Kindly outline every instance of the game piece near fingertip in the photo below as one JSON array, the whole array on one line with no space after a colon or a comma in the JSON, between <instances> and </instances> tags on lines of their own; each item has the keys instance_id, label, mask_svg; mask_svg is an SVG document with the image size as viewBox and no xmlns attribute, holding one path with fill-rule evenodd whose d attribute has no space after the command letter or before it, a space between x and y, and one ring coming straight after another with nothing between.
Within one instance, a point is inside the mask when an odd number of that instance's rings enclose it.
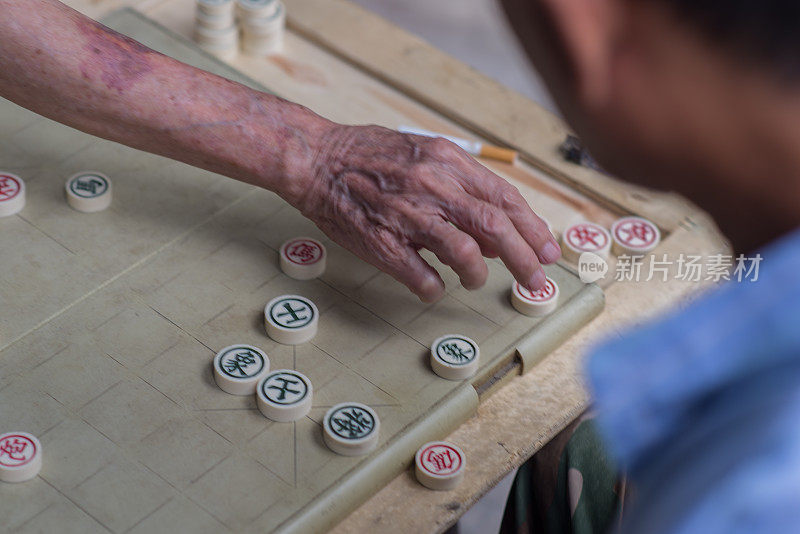
<instances>
[{"instance_id":1,"label":"game piece near fingertip","mask_svg":"<svg viewBox=\"0 0 800 534\"><path fill-rule=\"evenodd\" d=\"M13 215L19 212L25 207L26 197L25 183L20 177L10 173L0 172L0 217L4 217Z\"/></svg>"},{"instance_id":2,"label":"game piece near fingertip","mask_svg":"<svg viewBox=\"0 0 800 534\"><path fill-rule=\"evenodd\" d=\"M112 201L112 190L111 183L107 176L101 173L93 171L86 171L72 175L67 181L65 185L66 198L69 205L74 209L82 212L89 213L101 211L109 207Z\"/></svg>"},{"instance_id":3,"label":"game piece near fingertip","mask_svg":"<svg viewBox=\"0 0 800 534\"><path fill-rule=\"evenodd\" d=\"M611 238L609 232L601 226L590 222L583 222L567 227L562 234L562 252L564 259L577 264L581 255L585 252L591 252L604 259L608 257L611 247Z\"/></svg>"},{"instance_id":4,"label":"game piece near fingertip","mask_svg":"<svg viewBox=\"0 0 800 534\"><path fill-rule=\"evenodd\" d=\"M344 402L336 405L329 409L323 420L323 437L326 444L332 451L345 456L357 456L369 453L378 445L380 422L378 416L369 406L355 402Z\"/></svg>"},{"instance_id":5,"label":"game piece near fingertip","mask_svg":"<svg viewBox=\"0 0 800 534\"><path fill-rule=\"evenodd\" d=\"M230 394L243 396L253 394L259 381L269 372L270 364L268 356L261 350L254 346L243 344L238 344L226 347L219 351L214 358L213 363L214 376L216 384L224 391Z\"/></svg>"},{"instance_id":6,"label":"game piece near fingertip","mask_svg":"<svg viewBox=\"0 0 800 534\"><path fill-rule=\"evenodd\" d=\"M611 228L611 232L613 243L613 249L615 254L620 255L626 254L632 256L639 256L644 255L656 248L660 242L661 236L660 231L655 224L643 218L630 216L622 218L614 222Z\"/></svg>"},{"instance_id":7,"label":"game piece near fingertip","mask_svg":"<svg viewBox=\"0 0 800 534\"><path fill-rule=\"evenodd\" d=\"M454 444L443 441L435 441L424 444L417 452L415 456L415 472L417 480L425 487L435 490L452 490L462 481L464 475L466 464L464 452Z\"/></svg>"},{"instance_id":8,"label":"game piece near fingertip","mask_svg":"<svg viewBox=\"0 0 800 534\"><path fill-rule=\"evenodd\" d=\"M273 421L284 422L291 422L305 417L309 412L312 406L313 388L310 380L303 374L297 371L288 369L279 369L271 372L261 379L256 388L256 395L257 405L262 414Z\"/></svg>"},{"instance_id":9,"label":"game piece near fingertip","mask_svg":"<svg viewBox=\"0 0 800 534\"><path fill-rule=\"evenodd\" d=\"M0 435L0 481L13 483L26 481L35 478L40 472L42 465L42 446L38 439L31 434L24 432L11 432Z\"/></svg>"},{"instance_id":10,"label":"game piece near fingertip","mask_svg":"<svg viewBox=\"0 0 800 534\"><path fill-rule=\"evenodd\" d=\"M547 276L545 286L542 290L532 291L519 284L516 280L512 283L511 298L511 304L516 310L524 315L532 317L538 317L550 314L558 307L559 289L555 281Z\"/></svg>"},{"instance_id":11,"label":"game piece near fingertip","mask_svg":"<svg viewBox=\"0 0 800 534\"><path fill-rule=\"evenodd\" d=\"M319 312L316 306L310 300L298 295L283 295L273 299L267 303L264 310L266 331L269 337L280 344L293 345L302 344L312 339L317 333Z\"/></svg>"},{"instance_id":12,"label":"game piece near fingertip","mask_svg":"<svg viewBox=\"0 0 800 534\"><path fill-rule=\"evenodd\" d=\"M480 351L477 343L468 337L458 334L449 334L436 339L431 346L430 353L431 366L434 372L441 377L450 380L462 380L474 376L480 365Z\"/></svg>"},{"instance_id":13,"label":"game piece near fingertip","mask_svg":"<svg viewBox=\"0 0 800 534\"><path fill-rule=\"evenodd\" d=\"M322 243L312 238L300 237L287 240L281 247L279 253L281 270L288 276L297 280L309 280L319 277L324 273L326 266L326 249Z\"/></svg>"}]
</instances>

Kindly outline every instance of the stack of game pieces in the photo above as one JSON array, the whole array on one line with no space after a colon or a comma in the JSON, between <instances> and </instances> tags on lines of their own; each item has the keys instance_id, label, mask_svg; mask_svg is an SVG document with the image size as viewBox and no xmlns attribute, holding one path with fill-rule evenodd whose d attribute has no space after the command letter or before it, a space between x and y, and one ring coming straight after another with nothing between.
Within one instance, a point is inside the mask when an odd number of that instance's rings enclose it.
<instances>
[{"instance_id":1,"label":"stack of game pieces","mask_svg":"<svg viewBox=\"0 0 800 534\"><path fill-rule=\"evenodd\" d=\"M223 59L232 59L238 51L239 35L238 29L235 23L233 0L197 0L196 24L194 35L195 41L205 50Z\"/></svg>"},{"instance_id":2,"label":"stack of game pieces","mask_svg":"<svg viewBox=\"0 0 800 534\"><path fill-rule=\"evenodd\" d=\"M238 17L242 28L242 49L245 54L253 56L264 56L280 52L282 49L286 15L285 7L280 0L237 0Z\"/></svg>"}]
</instances>

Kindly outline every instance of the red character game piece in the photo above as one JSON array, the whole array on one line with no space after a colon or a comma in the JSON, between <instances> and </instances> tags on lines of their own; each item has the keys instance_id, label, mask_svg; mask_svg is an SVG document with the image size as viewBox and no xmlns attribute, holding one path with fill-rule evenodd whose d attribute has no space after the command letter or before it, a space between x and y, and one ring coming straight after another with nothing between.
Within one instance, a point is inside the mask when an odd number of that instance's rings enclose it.
<instances>
[{"instance_id":1,"label":"red character game piece","mask_svg":"<svg viewBox=\"0 0 800 534\"><path fill-rule=\"evenodd\" d=\"M612 226L611 233L614 244L614 252L619 255L626 254L634 256L637 255L643 255L651 251L658 246L661 237L660 232L657 226L651 222L645 219L637 217L626 217L616 221Z\"/></svg>"},{"instance_id":2,"label":"red character game piece","mask_svg":"<svg viewBox=\"0 0 800 534\"><path fill-rule=\"evenodd\" d=\"M577 264L581 254L586 252L590 252L602 258L607 258L611 247L611 238L608 231L604 228L594 223L588 222L582 222L566 228L562 236L562 242L563 246L562 251L565 259Z\"/></svg>"},{"instance_id":3,"label":"red character game piece","mask_svg":"<svg viewBox=\"0 0 800 534\"><path fill-rule=\"evenodd\" d=\"M307 280L319 277L324 273L326 264L326 251L324 245L318 241L310 238L295 238L284 243L280 250L280 263L282 271L289 277L299 280Z\"/></svg>"},{"instance_id":4,"label":"red character game piece","mask_svg":"<svg viewBox=\"0 0 800 534\"><path fill-rule=\"evenodd\" d=\"M0 217L10 216L16 214L24 208L25 204L25 185L23 180L17 176L9 173L0 172Z\"/></svg>"},{"instance_id":5,"label":"red character game piece","mask_svg":"<svg viewBox=\"0 0 800 534\"><path fill-rule=\"evenodd\" d=\"M442 441L437 441L424 444L417 452L415 458L415 473L419 482L430 489L439 490L449 490L455 488L463 478L465 467L465 456L463 451L458 447L450 443Z\"/></svg>"},{"instance_id":6,"label":"red character game piece","mask_svg":"<svg viewBox=\"0 0 800 534\"><path fill-rule=\"evenodd\" d=\"M37 476L42 466L42 448L38 439L29 433L21 432L11 432L0 435L0 480L6 482L21 482L29 480Z\"/></svg>"},{"instance_id":7,"label":"red character game piece","mask_svg":"<svg viewBox=\"0 0 800 534\"><path fill-rule=\"evenodd\" d=\"M558 306L559 289L555 281L548 277L544 289L536 291L532 291L522 286L515 280L512 285L511 302L513 307L522 314L534 317L546 315L553 312Z\"/></svg>"}]
</instances>

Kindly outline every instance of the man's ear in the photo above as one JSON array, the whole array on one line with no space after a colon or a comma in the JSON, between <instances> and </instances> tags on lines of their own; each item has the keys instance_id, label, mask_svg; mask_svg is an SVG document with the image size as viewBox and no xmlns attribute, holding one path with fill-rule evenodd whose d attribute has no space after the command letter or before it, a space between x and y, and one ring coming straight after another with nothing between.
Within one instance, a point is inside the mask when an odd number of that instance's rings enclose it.
<instances>
[{"instance_id":1,"label":"man's ear","mask_svg":"<svg viewBox=\"0 0 800 534\"><path fill-rule=\"evenodd\" d=\"M563 59L567 61L573 83L578 96L585 105L593 106L600 105L610 97L613 56L617 37L616 30L620 27L622 12L619 0L532 0L539 3L541 8L546 14L555 36L562 48Z\"/></svg>"}]
</instances>

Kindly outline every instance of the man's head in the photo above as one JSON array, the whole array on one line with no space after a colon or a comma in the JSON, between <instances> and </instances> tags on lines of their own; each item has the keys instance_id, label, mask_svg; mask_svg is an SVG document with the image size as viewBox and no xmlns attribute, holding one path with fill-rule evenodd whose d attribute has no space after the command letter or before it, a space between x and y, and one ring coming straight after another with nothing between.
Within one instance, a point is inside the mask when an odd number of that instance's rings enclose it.
<instances>
[{"instance_id":1,"label":"man's head","mask_svg":"<svg viewBox=\"0 0 800 534\"><path fill-rule=\"evenodd\" d=\"M754 179L767 177L773 164L796 157L800 141L799 120L785 121L791 111L800 112L800 26L800 2L793 0L537 0L502 0L510 21L530 58L543 76L563 114L601 164L617 175L640 184L682 192L723 220L725 206L711 206L721 189L740 198L750 198L753 212L772 212L774 199L760 198L764 186ZM726 199L730 209L740 211L741 207ZM788 223L775 223L775 231Z\"/></svg>"}]
</instances>

